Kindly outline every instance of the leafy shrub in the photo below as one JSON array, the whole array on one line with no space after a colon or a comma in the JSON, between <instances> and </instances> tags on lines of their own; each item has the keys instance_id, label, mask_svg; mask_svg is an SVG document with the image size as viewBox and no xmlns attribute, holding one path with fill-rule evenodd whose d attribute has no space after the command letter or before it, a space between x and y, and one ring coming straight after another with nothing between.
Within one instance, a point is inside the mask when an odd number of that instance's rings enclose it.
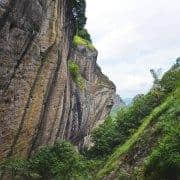
<instances>
[{"instance_id":1,"label":"leafy shrub","mask_svg":"<svg viewBox=\"0 0 180 180\"><path fill-rule=\"evenodd\" d=\"M80 45L84 46L90 50L95 50L95 48L90 41L87 40L82 38L82 37L76 35L73 40L73 43L75 47L76 47Z\"/></svg>"},{"instance_id":2,"label":"leafy shrub","mask_svg":"<svg viewBox=\"0 0 180 180\"><path fill-rule=\"evenodd\" d=\"M7 159L1 163L0 164L0 175L3 174L7 174L12 177L15 177L19 175L20 176L26 177L28 174L28 165L27 161L23 160L25 159L17 158L17 157L15 158L11 158Z\"/></svg>"},{"instance_id":3,"label":"leafy shrub","mask_svg":"<svg viewBox=\"0 0 180 180\"><path fill-rule=\"evenodd\" d=\"M112 147L117 146L115 138L117 137L117 131L115 131L115 127L116 123L111 117L108 117L102 125L101 125L93 131L92 136L92 140L95 145L87 152L88 156L92 158L98 158L103 157L107 155L111 152L112 152Z\"/></svg>"},{"instance_id":4,"label":"leafy shrub","mask_svg":"<svg viewBox=\"0 0 180 180\"><path fill-rule=\"evenodd\" d=\"M92 42L91 39L90 34L88 33L87 29L84 28L87 19L85 15L86 7L86 1L84 0L70 0L70 6L72 10L75 24L76 31L76 35L87 41Z\"/></svg>"},{"instance_id":5,"label":"leafy shrub","mask_svg":"<svg viewBox=\"0 0 180 180\"><path fill-rule=\"evenodd\" d=\"M44 147L37 152L31 159L27 160L19 159L20 158L13 159L9 159L3 162L0 167L0 172L3 174L11 175L12 179L17 177L20 179L33 179L37 177L44 180L47 179L60 179L67 180L71 179L78 180L82 178L83 179L88 176L87 172L87 163L84 159L69 142L61 141L60 142L56 142L53 146L48 146Z\"/></svg>"},{"instance_id":6,"label":"leafy shrub","mask_svg":"<svg viewBox=\"0 0 180 180\"><path fill-rule=\"evenodd\" d=\"M83 78L80 73L80 69L78 65L79 64L74 63L76 62L70 61L68 65L68 68L71 74L73 81L81 88L79 89L84 89L85 83L84 79Z\"/></svg>"},{"instance_id":7,"label":"leafy shrub","mask_svg":"<svg viewBox=\"0 0 180 180\"><path fill-rule=\"evenodd\" d=\"M77 35L78 36L90 42L91 44L92 42L90 35L87 30L88 29L80 29L82 30L78 30Z\"/></svg>"},{"instance_id":8,"label":"leafy shrub","mask_svg":"<svg viewBox=\"0 0 180 180\"><path fill-rule=\"evenodd\" d=\"M79 73L80 70L78 64L74 63L76 62L70 61L68 65L69 69L70 72L73 79L73 80L77 80L78 77L80 72Z\"/></svg>"},{"instance_id":9,"label":"leafy shrub","mask_svg":"<svg viewBox=\"0 0 180 180\"><path fill-rule=\"evenodd\" d=\"M82 157L75 149L70 143L63 141L59 142L54 144L56 145L43 148L31 159L30 164L31 170L39 174L45 179L55 177L60 177L66 179L75 178L85 173L85 168Z\"/></svg>"}]
</instances>

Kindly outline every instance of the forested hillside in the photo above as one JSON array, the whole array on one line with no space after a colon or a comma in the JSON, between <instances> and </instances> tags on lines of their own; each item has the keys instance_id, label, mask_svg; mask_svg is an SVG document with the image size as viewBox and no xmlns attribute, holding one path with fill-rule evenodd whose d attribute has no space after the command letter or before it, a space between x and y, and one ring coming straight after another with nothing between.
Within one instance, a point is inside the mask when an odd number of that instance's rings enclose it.
<instances>
[{"instance_id":1,"label":"forested hillside","mask_svg":"<svg viewBox=\"0 0 180 180\"><path fill-rule=\"evenodd\" d=\"M180 180L180 58L178 58L172 67L164 74L162 78L157 80L147 94L137 95L127 106L118 95L114 113L110 113L115 101L116 88L113 82L101 72L101 68L97 65L97 57L98 53L92 42L90 35L85 27L86 21L86 0L2 0L0 4L0 121L0 179L5 180L131 180Z\"/></svg>"}]
</instances>

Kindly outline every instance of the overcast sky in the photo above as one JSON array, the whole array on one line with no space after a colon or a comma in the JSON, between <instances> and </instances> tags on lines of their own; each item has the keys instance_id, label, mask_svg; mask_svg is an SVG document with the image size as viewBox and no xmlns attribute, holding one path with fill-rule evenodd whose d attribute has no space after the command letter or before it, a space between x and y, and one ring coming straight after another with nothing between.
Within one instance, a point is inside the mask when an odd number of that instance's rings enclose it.
<instances>
[{"instance_id":1,"label":"overcast sky","mask_svg":"<svg viewBox=\"0 0 180 180\"><path fill-rule=\"evenodd\" d=\"M137 94L146 92L152 86L152 78L149 70L152 68L156 69L161 68L165 71L170 67L178 56L180 56L180 0L87 0L87 14L88 19L87 24L87 28L92 36L93 42L99 52L98 63L101 67L103 72L116 84L117 91L123 98L132 97Z\"/></svg>"}]
</instances>

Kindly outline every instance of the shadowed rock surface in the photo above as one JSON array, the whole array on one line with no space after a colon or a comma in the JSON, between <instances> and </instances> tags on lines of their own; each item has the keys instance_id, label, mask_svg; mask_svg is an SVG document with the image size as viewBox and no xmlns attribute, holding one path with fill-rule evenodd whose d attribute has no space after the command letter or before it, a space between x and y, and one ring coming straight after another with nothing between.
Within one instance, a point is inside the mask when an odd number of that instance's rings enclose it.
<instances>
[{"instance_id":1,"label":"shadowed rock surface","mask_svg":"<svg viewBox=\"0 0 180 180\"><path fill-rule=\"evenodd\" d=\"M74 33L74 25L72 11L69 4L70 0L21 0L11 1L1 0L0 3L0 159L17 154L26 156L30 156L40 146L48 144L53 144L56 140L63 139L71 140L76 145L81 147L89 143L88 140L84 141L84 137L88 136L94 126L103 121L105 116L109 113L113 105L113 101L115 93L115 86L107 77L102 74L100 69L96 63L97 51L88 49L87 47L79 46L76 48L72 48L72 40ZM68 69L68 62L72 59L79 65L81 75L84 80L84 89L80 88L73 80Z\"/></svg>"}]
</instances>

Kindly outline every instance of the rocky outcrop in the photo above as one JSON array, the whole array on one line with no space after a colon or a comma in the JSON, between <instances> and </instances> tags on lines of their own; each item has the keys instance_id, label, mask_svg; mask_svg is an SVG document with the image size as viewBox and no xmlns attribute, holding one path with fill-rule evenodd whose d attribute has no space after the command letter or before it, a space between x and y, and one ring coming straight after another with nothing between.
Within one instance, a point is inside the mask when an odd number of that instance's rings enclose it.
<instances>
[{"instance_id":1,"label":"rocky outcrop","mask_svg":"<svg viewBox=\"0 0 180 180\"><path fill-rule=\"evenodd\" d=\"M104 117L109 113L113 104L112 100L115 92L115 88L112 82L102 74L100 69L96 63L97 52L82 46L72 50L72 41L74 30L72 11L69 4L69 0L0 0L0 158L15 155L31 156L36 149L43 145L49 144L53 144L56 140L63 139L71 140L75 145L84 146L84 137L88 135L92 129L99 121L103 121ZM80 67L81 74L84 79L85 86L82 90L73 80L68 69L68 62L71 58L78 63Z\"/></svg>"},{"instance_id":2,"label":"rocky outcrop","mask_svg":"<svg viewBox=\"0 0 180 180\"><path fill-rule=\"evenodd\" d=\"M116 95L114 100L114 104L112 110L113 111L114 111L118 109L126 106L126 105L122 98L117 94Z\"/></svg>"},{"instance_id":3,"label":"rocky outcrop","mask_svg":"<svg viewBox=\"0 0 180 180\"><path fill-rule=\"evenodd\" d=\"M80 45L71 53L71 60L75 61L79 65L80 69L80 73L84 82L84 87L82 88L78 86L75 82L70 83L71 85L71 93L72 97L71 100L73 100L72 104L73 110L72 117L70 117L74 124L69 126L76 128L70 130L72 137L68 136L67 138L72 140L72 142L76 143L81 142L82 138L86 135L86 139L85 143L89 146L90 140L88 137L92 129L97 126L104 121L105 117L109 114L114 103L115 89L114 85L106 76L102 74L100 67L96 64L97 56L97 51L81 45ZM73 133L73 131L76 132L77 133Z\"/></svg>"}]
</instances>

